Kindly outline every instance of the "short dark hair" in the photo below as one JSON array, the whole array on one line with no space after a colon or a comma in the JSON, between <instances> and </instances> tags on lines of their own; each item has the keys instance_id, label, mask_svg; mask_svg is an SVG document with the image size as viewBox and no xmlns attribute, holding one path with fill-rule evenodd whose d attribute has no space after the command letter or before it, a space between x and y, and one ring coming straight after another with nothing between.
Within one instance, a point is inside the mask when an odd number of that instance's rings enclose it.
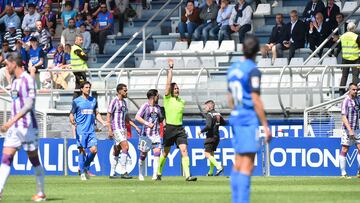
<instances>
[{"instance_id":1,"label":"short dark hair","mask_svg":"<svg viewBox=\"0 0 360 203\"><path fill-rule=\"evenodd\" d=\"M348 88L350 89L351 86L356 86L357 88L357 84L356 84L352 82L350 84L349 82Z\"/></svg>"},{"instance_id":2,"label":"short dark hair","mask_svg":"<svg viewBox=\"0 0 360 203\"><path fill-rule=\"evenodd\" d=\"M170 84L170 93L172 97L174 93L175 84L176 85L178 85L174 82Z\"/></svg>"},{"instance_id":3,"label":"short dark hair","mask_svg":"<svg viewBox=\"0 0 360 203\"><path fill-rule=\"evenodd\" d=\"M127 87L125 84L121 83L117 85L116 89L117 93L125 87Z\"/></svg>"},{"instance_id":4,"label":"short dark hair","mask_svg":"<svg viewBox=\"0 0 360 203\"><path fill-rule=\"evenodd\" d=\"M281 16L283 19L283 14L282 13L278 13L274 16Z\"/></svg>"},{"instance_id":5,"label":"short dark hair","mask_svg":"<svg viewBox=\"0 0 360 203\"><path fill-rule=\"evenodd\" d=\"M70 18L69 20L68 18L68 22L72 21L71 20L75 21L75 19L74 18Z\"/></svg>"},{"instance_id":6,"label":"short dark hair","mask_svg":"<svg viewBox=\"0 0 360 203\"><path fill-rule=\"evenodd\" d=\"M337 14L336 15L336 16L341 15L342 17L343 18L344 18L344 14L343 13L339 13Z\"/></svg>"},{"instance_id":7,"label":"short dark hair","mask_svg":"<svg viewBox=\"0 0 360 203\"><path fill-rule=\"evenodd\" d=\"M154 89L150 89L147 93L147 98L149 99L158 95L158 90Z\"/></svg>"},{"instance_id":8,"label":"short dark hair","mask_svg":"<svg viewBox=\"0 0 360 203\"><path fill-rule=\"evenodd\" d=\"M72 2L70 1L66 1L65 6L66 7L67 6L71 6L72 8Z\"/></svg>"},{"instance_id":9,"label":"short dark hair","mask_svg":"<svg viewBox=\"0 0 360 203\"><path fill-rule=\"evenodd\" d=\"M257 54L260 48L259 47L259 42L257 38L253 35L248 35L245 39L243 45L243 50L244 56L248 59L253 59Z\"/></svg>"},{"instance_id":10,"label":"short dark hair","mask_svg":"<svg viewBox=\"0 0 360 203\"><path fill-rule=\"evenodd\" d=\"M209 104L210 103L214 105L215 105L215 102L212 100L208 100L203 104Z\"/></svg>"},{"instance_id":11,"label":"short dark hair","mask_svg":"<svg viewBox=\"0 0 360 203\"><path fill-rule=\"evenodd\" d=\"M290 14L294 13L293 14L299 15L298 14L297 10L291 10L290 13Z\"/></svg>"},{"instance_id":12,"label":"short dark hair","mask_svg":"<svg viewBox=\"0 0 360 203\"><path fill-rule=\"evenodd\" d=\"M89 81L85 81L81 83L80 84L80 89L85 88L83 87L87 84L89 84L91 88L91 83Z\"/></svg>"},{"instance_id":13,"label":"short dark hair","mask_svg":"<svg viewBox=\"0 0 360 203\"><path fill-rule=\"evenodd\" d=\"M11 62L14 62L15 61L17 66L20 67L22 67L24 65L22 59L21 55L14 53L10 53L7 57L6 59Z\"/></svg>"}]
</instances>

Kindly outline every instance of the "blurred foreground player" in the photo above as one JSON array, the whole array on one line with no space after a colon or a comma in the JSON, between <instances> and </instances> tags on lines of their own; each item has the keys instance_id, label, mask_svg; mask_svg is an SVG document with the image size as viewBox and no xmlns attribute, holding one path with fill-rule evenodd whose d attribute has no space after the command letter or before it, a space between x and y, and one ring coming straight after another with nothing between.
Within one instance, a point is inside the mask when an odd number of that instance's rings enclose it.
<instances>
[{"instance_id":1,"label":"blurred foreground player","mask_svg":"<svg viewBox=\"0 0 360 203\"><path fill-rule=\"evenodd\" d=\"M232 143L235 150L235 164L231 176L232 202L235 203L246 203L250 201L250 178L253 172L255 155L259 148L258 129L259 119L264 128L266 142L270 142L271 136L260 96L260 81L261 73L257 68L254 59L259 49L259 42L255 37L249 36L244 40L243 48L245 60L234 63L229 69L227 74L228 82L228 97L229 105L232 110L229 122L232 127L233 133Z\"/></svg>"},{"instance_id":2,"label":"blurred foreground player","mask_svg":"<svg viewBox=\"0 0 360 203\"><path fill-rule=\"evenodd\" d=\"M11 165L15 153L22 146L25 151L26 151L30 161L35 171L37 193L32 198L32 200L37 202L46 200L46 197L44 193L44 171L39 159L38 150L38 127L35 115L35 101L36 91L34 79L24 70L21 56L9 55L6 62L9 73L15 77L11 86L12 110L11 115L11 119L0 128L1 132L6 132L5 140L4 140L0 170L0 201L5 184L10 173Z\"/></svg>"},{"instance_id":3,"label":"blurred foreground player","mask_svg":"<svg viewBox=\"0 0 360 203\"><path fill-rule=\"evenodd\" d=\"M209 100L205 102L204 109L206 113L206 125L202 130L198 132L199 136L202 133L206 133L206 138L204 142L205 153L205 157L209 160L210 164L210 168L207 174L207 176L212 176L214 171L214 166L216 167L217 171L215 175L216 176L218 176L223 172L224 168L218 163L214 157L214 152L215 152L220 141L219 132L219 126L221 125L225 125L225 122L221 114L215 111L215 105L214 101L210 100Z\"/></svg>"}]
</instances>

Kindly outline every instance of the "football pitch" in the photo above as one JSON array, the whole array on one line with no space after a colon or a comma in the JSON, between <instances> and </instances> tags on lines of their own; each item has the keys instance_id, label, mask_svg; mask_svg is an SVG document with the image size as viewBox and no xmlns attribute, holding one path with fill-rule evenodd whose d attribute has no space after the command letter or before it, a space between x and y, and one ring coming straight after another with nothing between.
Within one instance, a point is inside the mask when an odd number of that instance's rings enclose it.
<instances>
[{"instance_id":1,"label":"football pitch","mask_svg":"<svg viewBox=\"0 0 360 203\"><path fill-rule=\"evenodd\" d=\"M115 179L110 180L106 177L93 177L89 180L84 182L80 181L79 177L65 177L47 176L45 180L46 181L45 190L49 202L96 202L100 203L111 202L124 202L131 203L136 202L143 203L147 202L166 203L188 203L190 202L199 203L203 202L208 203L227 203L231 202L231 195L228 177L198 177L198 182L185 182L183 177L163 177L162 181L156 182L147 177L143 183L135 179L129 180ZM296 202L302 203L311 202L337 202L341 203L350 202L359 202L360 196L359 191L360 179L354 177L349 180L341 179L338 177L252 177L251 202L257 202L262 203L269 202L273 203ZM3 202L29 202L32 196L35 192L35 177L31 176L10 176L3 195Z\"/></svg>"}]
</instances>

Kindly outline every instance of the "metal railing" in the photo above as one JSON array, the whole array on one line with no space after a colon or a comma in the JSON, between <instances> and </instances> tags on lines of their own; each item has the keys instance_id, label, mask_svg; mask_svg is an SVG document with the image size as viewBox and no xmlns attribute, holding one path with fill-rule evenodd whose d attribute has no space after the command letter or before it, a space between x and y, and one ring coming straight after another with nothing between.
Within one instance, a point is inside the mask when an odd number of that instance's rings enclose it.
<instances>
[{"instance_id":1,"label":"metal railing","mask_svg":"<svg viewBox=\"0 0 360 203\"><path fill-rule=\"evenodd\" d=\"M124 65L127 60L134 54L136 50L142 46L143 46L143 59L145 59L145 42L152 34L155 31L176 11L180 8L184 0L180 0L176 6L156 25L148 35L146 35L146 29L151 22L159 15L172 0L168 0L139 30L139 31L134 33L132 37L117 51L100 69L99 72L99 78L101 78L104 82L108 79L114 74L114 70L120 69L119 68L123 65ZM101 73L104 69L108 67L108 66L121 52L125 50L126 46L127 48L131 42L140 34L142 34L142 41L139 42L134 49L127 54L113 69L105 78L102 78Z\"/></svg>"}]
</instances>

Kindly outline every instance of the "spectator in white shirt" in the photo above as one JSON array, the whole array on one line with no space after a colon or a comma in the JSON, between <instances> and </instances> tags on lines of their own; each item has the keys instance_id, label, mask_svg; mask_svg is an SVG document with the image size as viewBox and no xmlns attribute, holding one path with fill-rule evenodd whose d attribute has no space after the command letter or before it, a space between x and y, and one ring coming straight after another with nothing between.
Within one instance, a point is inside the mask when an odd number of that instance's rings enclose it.
<instances>
[{"instance_id":1,"label":"spectator in white shirt","mask_svg":"<svg viewBox=\"0 0 360 203\"><path fill-rule=\"evenodd\" d=\"M80 28L80 33L83 37L83 42L82 47L85 52L88 52L90 48L91 40L91 36L90 32L86 30L86 26L83 22L83 24L81 24L79 30Z\"/></svg>"},{"instance_id":2,"label":"spectator in white shirt","mask_svg":"<svg viewBox=\"0 0 360 203\"><path fill-rule=\"evenodd\" d=\"M28 7L29 13L25 15L23 20L21 28L24 29L25 27L29 27L32 31L35 31L36 29L36 21L40 20L41 17L40 14L37 13L35 9L35 5L33 4L29 4Z\"/></svg>"},{"instance_id":3,"label":"spectator in white shirt","mask_svg":"<svg viewBox=\"0 0 360 203\"><path fill-rule=\"evenodd\" d=\"M238 0L238 2L233 9L232 12L229 22L230 27L233 32L238 32L239 34L239 43L243 43L245 36L246 33L251 30L252 18L252 14L253 12L251 6L243 0Z\"/></svg>"},{"instance_id":4,"label":"spectator in white shirt","mask_svg":"<svg viewBox=\"0 0 360 203\"><path fill-rule=\"evenodd\" d=\"M220 44L223 40L230 40L230 36L231 32L229 24L229 20L232 12L232 8L229 5L229 0L221 0L220 8L217 15L217 26L210 30L209 35L211 40L212 39L219 40Z\"/></svg>"}]
</instances>

